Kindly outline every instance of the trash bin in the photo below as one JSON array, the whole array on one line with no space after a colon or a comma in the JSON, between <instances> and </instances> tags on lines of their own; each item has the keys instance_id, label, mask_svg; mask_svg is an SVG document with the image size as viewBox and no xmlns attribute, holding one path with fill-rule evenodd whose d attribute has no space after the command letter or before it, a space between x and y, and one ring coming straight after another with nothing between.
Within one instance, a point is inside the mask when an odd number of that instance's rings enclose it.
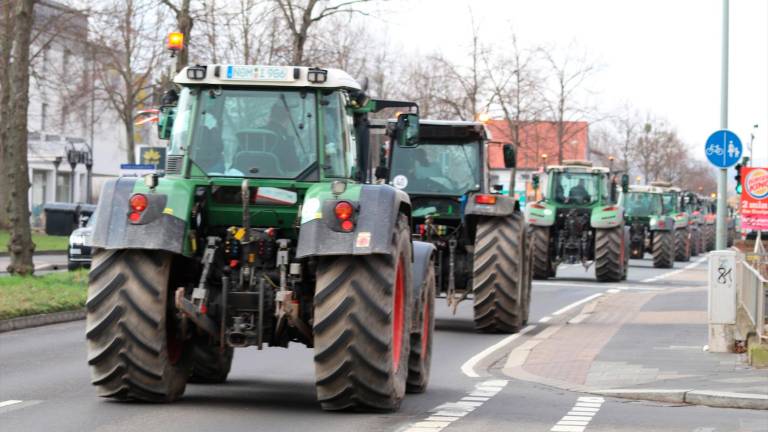
<instances>
[{"instance_id":1,"label":"trash bin","mask_svg":"<svg viewBox=\"0 0 768 432\"><path fill-rule=\"evenodd\" d=\"M78 209L77 218L80 227L85 226L90 218L96 210L96 205L92 204L80 203Z\"/></svg>"},{"instance_id":2,"label":"trash bin","mask_svg":"<svg viewBox=\"0 0 768 432\"><path fill-rule=\"evenodd\" d=\"M46 234L59 236L70 235L72 231L78 227L78 212L79 204L75 203L53 202L55 203L48 203L43 206L43 210L45 214L45 230Z\"/></svg>"}]
</instances>

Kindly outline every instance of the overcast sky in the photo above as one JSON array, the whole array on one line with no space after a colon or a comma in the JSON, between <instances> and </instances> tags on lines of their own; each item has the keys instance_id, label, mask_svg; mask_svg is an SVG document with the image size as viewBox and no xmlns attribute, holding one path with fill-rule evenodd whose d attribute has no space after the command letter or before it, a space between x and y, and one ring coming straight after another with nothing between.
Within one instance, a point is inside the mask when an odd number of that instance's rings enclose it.
<instances>
[{"instance_id":1,"label":"overcast sky","mask_svg":"<svg viewBox=\"0 0 768 432\"><path fill-rule=\"evenodd\" d=\"M704 142L710 133L720 128L720 77L722 0L400 0L389 4L385 30L391 40L398 41L405 51L431 52L437 50L457 61L466 58L471 28L469 14L470 7L485 40L502 39L513 29L523 45L554 45L565 47L574 42L596 60L601 69L588 86L597 93L600 109L607 111L627 101L643 112L649 111L668 120L693 149L702 148L698 155L703 159ZM768 0L730 0L730 77L729 128L738 134L746 148L756 123L754 146L755 157L763 166L768 165Z\"/></svg>"}]
</instances>

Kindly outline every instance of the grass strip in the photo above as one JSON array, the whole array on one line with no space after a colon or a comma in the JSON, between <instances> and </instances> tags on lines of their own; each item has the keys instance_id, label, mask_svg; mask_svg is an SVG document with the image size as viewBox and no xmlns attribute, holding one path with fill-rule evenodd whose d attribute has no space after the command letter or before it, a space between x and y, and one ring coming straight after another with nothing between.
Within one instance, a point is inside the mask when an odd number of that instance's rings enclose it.
<instances>
[{"instance_id":1,"label":"grass strip","mask_svg":"<svg viewBox=\"0 0 768 432\"><path fill-rule=\"evenodd\" d=\"M0 320L23 316L80 309L84 307L87 295L88 275L86 269L68 272L57 272L39 276L31 276L27 277L15 276L0 277Z\"/></svg>"}]
</instances>

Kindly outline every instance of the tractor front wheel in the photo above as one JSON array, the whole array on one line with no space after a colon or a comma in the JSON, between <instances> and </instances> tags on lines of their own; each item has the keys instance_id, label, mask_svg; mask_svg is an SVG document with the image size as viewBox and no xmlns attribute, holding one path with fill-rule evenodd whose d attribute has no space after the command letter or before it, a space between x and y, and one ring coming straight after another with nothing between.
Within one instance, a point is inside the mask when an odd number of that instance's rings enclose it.
<instances>
[{"instance_id":1,"label":"tractor front wheel","mask_svg":"<svg viewBox=\"0 0 768 432\"><path fill-rule=\"evenodd\" d=\"M219 346L210 345L201 341L201 343L194 345L191 350L191 358L192 372L188 382L204 384L219 384L225 382L230 371L233 358L234 350L231 346L225 346L223 353Z\"/></svg>"},{"instance_id":2,"label":"tractor front wheel","mask_svg":"<svg viewBox=\"0 0 768 432\"><path fill-rule=\"evenodd\" d=\"M622 281L626 273L626 264L627 260L624 227L618 227L607 229L596 229L595 250L596 275L599 282L617 282Z\"/></svg>"},{"instance_id":3,"label":"tractor front wheel","mask_svg":"<svg viewBox=\"0 0 768 432\"><path fill-rule=\"evenodd\" d=\"M183 394L189 373L188 356L175 321L172 303L169 299L169 279L172 257L166 252L139 250L100 250L95 253L89 277L88 298L86 304L86 330L88 362L91 368L92 384L97 386L99 396L125 400L137 400L149 402L169 402L177 399Z\"/></svg>"},{"instance_id":4,"label":"tractor front wheel","mask_svg":"<svg viewBox=\"0 0 768 432\"><path fill-rule=\"evenodd\" d=\"M414 323L414 330L411 334L411 345L407 383L407 392L412 393L423 393L426 389L429 380L434 328L434 307L436 292L436 286L434 264L430 262L428 270L425 276L424 285L421 292L421 309L418 322Z\"/></svg>"},{"instance_id":5,"label":"tractor front wheel","mask_svg":"<svg viewBox=\"0 0 768 432\"><path fill-rule=\"evenodd\" d=\"M325 258L319 261L314 302L314 342L317 397L323 409L330 410L354 409L391 411L398 409L405 394L410 349L412 265L409 224L406 217L401 214L392 237L392 255L344 256Z\"/></svg>"},{"instance_id":6,"label":"tractor front wheel","mask_svg":"<svg viewBox=\"0 0 768 432\"><path fill-rule=\"evenodd\" d=\"M690 231L685 228L680 228L675 230L675 261L685 262L690 260L691 252L691 240Z\"/></svg>"},{"instance_id":7,"label":"tractor front wheel","mask_svg":"<svg viewBox=\"0 0 768 432\"><path fill-rule=\"evenodd\" d=\"M531 226L529 232L529 238L532 244L531 248L532 254L532 273L533 279L542 280L555 276L556 271L552 262L554 257L550 257L549 250L550 227Z\"/></svg>"},{"instance_id":8,"label":"tractor front wheel","mask_svg":"<svg viewBox=\"0 0 768 432\"><path fill-rule=\"evenodd\" d=\"M525 273L525 226L523 216L517 212L509 216L481 218L478 222L474 247L473 268L474 315L475 329L480 332L514 333L520 330L524 321L523 291L526 286L525 278L531 275Z\"/></svg>"}]
</instances>

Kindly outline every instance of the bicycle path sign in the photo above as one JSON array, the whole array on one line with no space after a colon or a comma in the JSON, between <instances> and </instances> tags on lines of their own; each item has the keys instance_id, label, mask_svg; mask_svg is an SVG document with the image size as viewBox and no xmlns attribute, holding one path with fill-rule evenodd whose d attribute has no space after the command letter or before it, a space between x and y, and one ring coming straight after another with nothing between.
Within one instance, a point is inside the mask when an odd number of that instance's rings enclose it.
<instances>
[{"instance_id":1,"label":"bicycle path sign","mask_svg":"<svg viewBox=\"0 0 768 432\"><path fill-rule=\"evenodd\" d=\"M727 168L736 164L740 159L742 155L742 145L741 141L737 135L731 131L723 129L715 132L707 139L705 147L705 152L708 159L714 166L721 168Z\"/></svg>"}]
</instances>

